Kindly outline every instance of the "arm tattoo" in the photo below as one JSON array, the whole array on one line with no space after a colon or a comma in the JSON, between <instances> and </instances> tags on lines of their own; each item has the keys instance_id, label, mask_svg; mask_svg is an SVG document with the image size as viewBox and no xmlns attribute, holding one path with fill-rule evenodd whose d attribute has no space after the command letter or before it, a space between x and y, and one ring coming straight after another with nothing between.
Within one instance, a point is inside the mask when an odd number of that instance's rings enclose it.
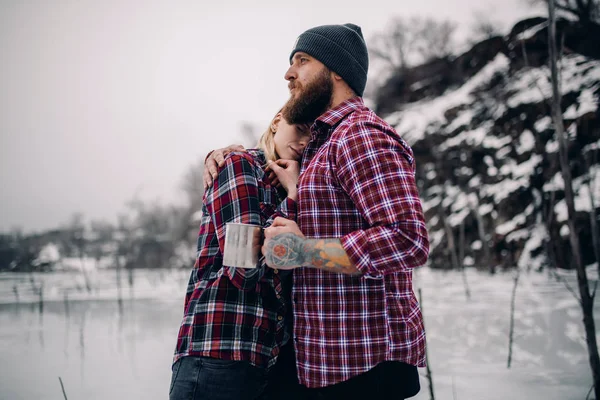
<instances>
[{"instance_id":1,"label":"arm tattoo","mask_svg":"<svg viewBox=\"0 0 600 400\"><path fill-rule=\"evenodd\" d=\"M352 263L341 244L339 239L303 239L291 233L286 233L278 235L271 239L267 246L268 251L265 257L268 264L275 268L288 269L302 266L315 268L337 273L341 273L351 275L362 275Z\"/></svg>"},{"instance_id":2,"label":"arm tattoo","mask_svg":"<svg viewBox=\"0 0 600 400\"><path fill-rule=\"evenodd\" d=\"M313 239L311 240L306 240L305 248L307 261L308 266L328 271L352 275L362 275L352 263L341 244L340 239Z\"/></svg>"},{"instance_id":3,"label":"arm tattoo","mask_svg":"<svg viewBox=\"0 0 600 400\"><path fill-rule=\"evenodd\" d=\"M303 244L305 240L298 236L291 233L284 233L274 237L268 242L267 247L268 250L265 256L267 263L275 268L279 268L283 269L296 267L304 265L305 259L305 255L303 249Z\"/></svg>"}]
</instances>

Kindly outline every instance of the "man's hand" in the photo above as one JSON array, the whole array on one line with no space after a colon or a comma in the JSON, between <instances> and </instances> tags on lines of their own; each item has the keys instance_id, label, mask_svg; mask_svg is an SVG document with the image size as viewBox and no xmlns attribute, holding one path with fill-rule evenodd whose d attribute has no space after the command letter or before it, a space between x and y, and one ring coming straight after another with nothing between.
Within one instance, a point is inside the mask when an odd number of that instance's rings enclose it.
<instances>
[{"instance_id":1,"label":"man's hand","mask_svg":"<svg viewBox=\"0 0 600 400\"><path fill-rule=\"evenodd\" d=\"M205 164L203 174L203 180L204 190L212 186L214 179L216 179L218 175L218 169L224 165L224 160L227 155L232 152L237 151L245 151L245 148L241 145L230 145L230 146L212 151L205 159Z\"/></svg>"},{"instance_id":2,"label":"man's hand","mask_svg":"<svg viewBox=\"0 0 600 400\"><path fill-rule=\"evenodd\" d=\"M268 266L275 269L290 270L300 267L304 264L305 260L304 244L305 238L295 222L281 217L277 217L271 226L264 230L265 237L265 241L261 250L265 256L265 260Z\"/></svg>"},{"instance_id":3,"label":"man's hand","mask_svg":"<svg viewBox=\"0 0 600 400\"><path fill-rule=\"evenodd\" d=\"M276 176L277 182L281 184L286 191L289 198L297 201L297 185L299 174L300 166L297 161L291 160L280 159L274 162L269 160L267 168L273 172ZM274 185L274 178L270 180Z\"/></svg>"},{"instance_id":4,"label":"man's hand","mask_svg":"<svg viewBox=\"0 0 600 400\"><path fill-rule=\"evenodd\" d=\"M265 241L262 249L267 265L272 268L276 269L289 270L301 267L311 267L334 273L338 273L355 276L363 275L349 258L339 239L306 239L295 222L278 216L274 221L271 227L265 229Z\"/></svg>"}]
</instances>

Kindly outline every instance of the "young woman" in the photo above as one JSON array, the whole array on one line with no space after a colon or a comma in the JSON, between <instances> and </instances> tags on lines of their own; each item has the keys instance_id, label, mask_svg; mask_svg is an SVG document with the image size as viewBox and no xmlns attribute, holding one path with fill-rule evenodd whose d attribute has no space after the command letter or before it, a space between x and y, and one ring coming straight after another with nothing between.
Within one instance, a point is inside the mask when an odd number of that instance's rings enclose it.
<instances>
[{"instance_id":1,"label":"young woman","mask_svg":"<svg viewBox=\"0 0 600 400\"><path fill-rule=\"evenodd\" d=\"M217 177L204 196L196 259L185 297L183 322L180 327L172 370L170 400L210 399L235 400L264 398L275 389L266 383L271 379L274 384L296 380L291 339L291 306L290 302L291 276L287 272L266 268L262 256L256 269L246 269L224 266L222 262L225 236L225 224L229 222L244 223L265 226L276 216L296 219L296 186L299 170L298 162L309 139L309 127L305 125L289 125L278 112L259 142L258 148L227 155ZM272 185L265 167L270 161L286 168L277 175L282 189Z\"/></svg>"}]
</instances>

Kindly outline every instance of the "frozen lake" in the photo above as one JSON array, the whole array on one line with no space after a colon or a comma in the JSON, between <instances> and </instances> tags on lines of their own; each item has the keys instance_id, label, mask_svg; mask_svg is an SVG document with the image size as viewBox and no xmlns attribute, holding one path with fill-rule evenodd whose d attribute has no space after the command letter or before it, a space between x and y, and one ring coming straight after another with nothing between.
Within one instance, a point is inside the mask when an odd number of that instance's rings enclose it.
<instances>
[{"instance_id":1,"label":"frozen lake","mask_svg":"<svg viewBox=\"0 0 600 400\"><path fill-rule=\"evenodd\" d=\"M59 378L63 381L68 399L167 399L170 376L170 363L182 312L183 297L189 271L135 271L132 275L122 274L118 286L115 270L88 271L87 284L81 272L58 272L47 274L0 274L0 360L2 367L0 378L0 400L33 399L63 399ZM510 304L513 274L488 275L470 270L467 276L472 298L467 301L461 274L456 272L438 272L423 268L415 273L415 286L421 287L430 361L436 399L482 400L529 399L584 400L590 388L591 381L580 311L577 302L564 283L543 273L521 274L517 294L512 367L507 369ZM414 399L430 399L424 368L421 372L422 391ZM578 288L573 274L563 274L563 279L574 289ZM597 324L600 308L596 307ZM43 300L40 304L40 287Z\"/></svg>"}]
</instances>

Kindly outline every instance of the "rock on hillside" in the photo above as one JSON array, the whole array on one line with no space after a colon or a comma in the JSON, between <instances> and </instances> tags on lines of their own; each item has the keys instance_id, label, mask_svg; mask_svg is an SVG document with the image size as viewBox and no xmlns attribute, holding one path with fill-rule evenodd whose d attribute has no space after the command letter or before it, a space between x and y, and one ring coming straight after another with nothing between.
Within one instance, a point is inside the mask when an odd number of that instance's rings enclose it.
<instances>
[{"instance_id":1,"label":"rock on hillside","mask_svg":"<svg viewBox=\"0 0 600 400\"><path fill-rule=\"evenodd\" d=\"M468 52L452 60L437 60L395 76L379 91L376 108L412 146L417 160L417 177L429 229L431 245L430 265L435 268L451 268L455 265L471 265L493 271L498 267L541 268L545 266L571 268L564 188L558 161L558 144L550 115L551 86L547 52L547 22L542 17L519 22L506 37L496 37L476 45ZM595 263L590 226L590 212L596 219L600 209L600 112L597 104L600 94L600 65L597 39L587 40L589 30L600 32L596 25L583 31L575 22L559 21L558 33L564 44L561 66L561 84L565 124L569 137L569 154L576 195L577 223L585 264Z\"/></svg>"}]
</instances>

